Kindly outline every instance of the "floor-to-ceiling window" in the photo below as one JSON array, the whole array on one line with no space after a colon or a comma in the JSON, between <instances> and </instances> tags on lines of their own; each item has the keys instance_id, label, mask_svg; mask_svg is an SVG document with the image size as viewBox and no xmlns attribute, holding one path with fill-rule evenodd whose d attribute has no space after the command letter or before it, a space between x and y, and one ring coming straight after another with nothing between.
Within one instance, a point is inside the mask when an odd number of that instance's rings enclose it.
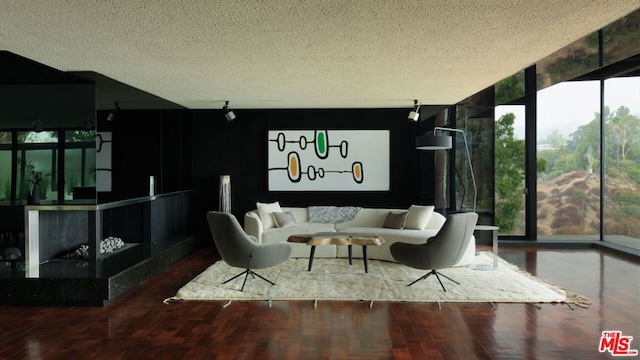
<instances>
[{"instance_id":1,"label":"floor-to-ceiling window","mask_svg":"<svg viewBox=\"0 0 640 360\"><path fill-rule=\"evenodd\" d=\"M499 228L499 235L508 235L525 236L525 225L526 218L525 205L525 166L525 105L499 105L495 109L495 223Z\"/></svg>"},{"instance_id":2,"label":"floor-to-ceiling window","mask_svg":"<svg viewBox=\"0 0 640 360\"><path fill-rule=\"evenodd\" d=\"M622 77L609 79L604 82L604 104L605 108L604 117L604 181L604 240L623 246L640 249L640 77Z\"/></svg>"},{"instance_id":3,"label":"floor-to-ceiling window","mask_svg":"<svg viewBox=\"0 0 640 360\"><path fill-rule=\"evenodd\" d=\"M537 187L537 227L538 239L554 239L571 240L600 239L600 181L599 170L601 165L600 154L600 81L578 81L560 83L539 91L537 95L537 157L541 168L538 174Z\"/></svg>"}]
</instances>

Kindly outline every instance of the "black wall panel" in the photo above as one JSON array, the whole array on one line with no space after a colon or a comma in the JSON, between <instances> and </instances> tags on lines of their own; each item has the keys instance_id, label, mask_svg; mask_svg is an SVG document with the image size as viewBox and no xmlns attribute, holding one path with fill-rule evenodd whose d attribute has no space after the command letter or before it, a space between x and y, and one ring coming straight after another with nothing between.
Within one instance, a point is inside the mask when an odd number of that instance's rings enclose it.
<instances>
[{"instance_id":1,"label":"black wall panel","mask_svg":"<svg viewBox=\"0 0 640 360\"><path fill-rule=\"evenodd\" d=\"M232 211L242 224L244 212L255 208L255 202L279 201L282 206L297 206L322 205L406 208L417 201L418 183L418 154L414 147L418 129L416 123L407 119L408 109L326 109L280 110L236 110L237 119L227 123L222 111L210 110L190 111L192 131L193 187L194 191L195 215L200 217L206 229L205 211L218 210L218 198L219 176L225 174L231 175ZM350 192L338 191L316 192L271 192L267 190L267 131L272 130L312 130L390 130L391 172L390 191L374 192Z\"/></svg>"},{"instance_id":2,"label":"black wall panel","mask_svg":"<svg viewBox=\"0 0 640 360\"><path fill-rule=\"evenodd\" d=\"M98 131L105 132L112 132L112 191L98 193L98 202L103 203L120 200L141 197L149 195L149 176L154 175L156 179L156 194L169 193L177 191L191 189L191 156L190 122L184 110L131 110L119 112L118 118L112 121L106 121L108 111L98 112Z\"/></svg>"},{"instance_id":3,"label":"black wall panel","mask_svg":"<svg viewBox=\"0 0 640 360\"><path fill-rule=\"evenodd\" d=\"M192 189L193 197L190 222L204 233L208 233L205 215L207 211L218 210L219 175L231 174L232 210L242 224L245 212L255 208L255 203L278 201L284 206L297 206L322 205L405 208L420 202L418 193L421 185L424 200L424 184L420 184L418 154L414 146L419 131L417 123L407 119L408 109L253 109L235 111L237 118L231 122L227 122L221 110L124 110L114 122L105 121L107 112L98 112L98 130L113 132L113 192L98 194L100 203L148 195L148 175L159 175L158 188L160 193ZM272 192L267 190L267 131L272 130L390 130L390 191L373 191Z\"/></svg>"}]
</instances>

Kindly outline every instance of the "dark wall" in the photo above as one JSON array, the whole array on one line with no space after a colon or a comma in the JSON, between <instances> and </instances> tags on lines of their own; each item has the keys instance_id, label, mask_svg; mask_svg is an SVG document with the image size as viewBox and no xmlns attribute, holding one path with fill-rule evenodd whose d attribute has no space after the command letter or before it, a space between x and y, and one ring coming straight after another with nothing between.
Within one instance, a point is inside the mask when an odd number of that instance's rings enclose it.
<instances>
[{"instance_id":1,"label":"dark wall","mask_svg":"<svg viewBox=\"0 0 640 360\"><path fill-rule=\"evenodd\" d=\"M45 129L58 128L74 128L86 126L87 121L93 123L95 119L95 86L93 82L58 70L6 51L0 51L0 98L2 102L3 117L0 123L0 129L31 129L35 120L40 121Z\"/></svg>"},{"instance_id":2,"label":"dark wall","mask_svg":"<svg viewBox=\"0 0 640 360\"><path fill-rule=\"evenodd\" d=\"M117 118L112 121L106 121L108 111L98 112L98 125L97 130L101 132L112 132L112 191L98 193L98 202L102 203L125 199L149 196L149 176L156 176L156 194L160 194L191 189L191 167L190 122L184 110L129 110L119 112Z\"/></svg>"},{"instance_id":3,"label":"dark wall","mask_svg":"<svg viewBox=\"0 0 640 360\"><path fill-rule=\"evenodd\" d=\"M418 129L417 123L407 120L407 109L343 109L281 110L236 110L237 119L227 122L221 110L189 111L192 121L193 177L194 201L197 205L194 213L205 221L205 211L218 210L218 198L219 176L223 174L231 174L232 211L242 224L245 212L255 208L255 203L278 201L283 206L336 205L351 205L369 207L407 208L417 201L418 186L417 171L418 154L414 147ZM308 130L312 129L331 130L390 130L391 162L390 191L346 192L342 191L330 192L271 192L267 190L267 130Z\"/></svg>"}]
</instances>

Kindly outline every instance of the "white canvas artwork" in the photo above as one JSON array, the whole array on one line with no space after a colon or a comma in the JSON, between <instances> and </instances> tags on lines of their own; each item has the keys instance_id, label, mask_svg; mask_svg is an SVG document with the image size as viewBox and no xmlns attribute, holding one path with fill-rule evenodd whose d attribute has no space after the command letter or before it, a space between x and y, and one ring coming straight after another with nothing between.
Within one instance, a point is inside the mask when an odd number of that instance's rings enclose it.
<instances>
[{"instance_id":1,"label":"white canvas artwork","mask_svg":"<svg viewBox=\"0 0 640 360\"><path fill-rule=\"evenodd\" d=\"M388 191L390 187L390 130L268 130L268 191Z\"/></svg>"}]
</instances>

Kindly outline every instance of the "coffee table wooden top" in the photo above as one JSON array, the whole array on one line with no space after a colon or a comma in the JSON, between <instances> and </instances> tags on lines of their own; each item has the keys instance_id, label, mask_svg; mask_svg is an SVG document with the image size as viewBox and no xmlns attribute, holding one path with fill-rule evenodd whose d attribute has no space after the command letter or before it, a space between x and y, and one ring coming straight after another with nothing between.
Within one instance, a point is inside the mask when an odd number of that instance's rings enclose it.
<instances>
[{"instance_id":1,"label":"coffee table wooden top","mask_svg":"<svg viewBox=\"0 0 640 360\"><path fill-rule=\"evenodd\" d=\"M296 234L289 236L287 241L294 243L304 243L310 246L327 245L342 245L379 246L385 243L384 239L380 235L334 232L321 232L323 233Z\"/></svg>"}]
</instances>

